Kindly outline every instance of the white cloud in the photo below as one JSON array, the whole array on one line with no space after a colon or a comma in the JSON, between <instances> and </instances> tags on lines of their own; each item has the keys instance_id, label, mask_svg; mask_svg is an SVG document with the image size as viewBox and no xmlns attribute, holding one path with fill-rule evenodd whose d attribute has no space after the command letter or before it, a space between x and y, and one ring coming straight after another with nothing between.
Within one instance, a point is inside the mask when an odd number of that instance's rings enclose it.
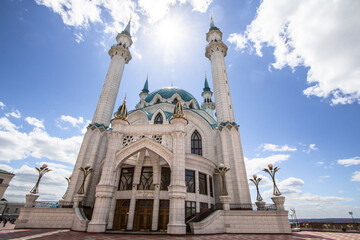
<instances>
[{"instance_id":1,"label":"white cloud","mask_svg":"<svg viewBox=\"0 0 360 240\"><path fill-rule=\"evenodd\" d=\"M324 165L326 163L322 161L319 161L315 163L318 165Z\"/></svg>"},{"instance_id":2,"label":"white cloud","mask_svg":"<svg viewBox=\"0 0 360 240\"><path fill-rule=\"evenodd\" d=\"M61 115L60 120L62 120L62 121L70 123L73 127L79 127L79 125L84 123L84 121L83 117L75 118L71 116L67 115Z\"/></svg>"},{"instance_id":3,"label":"white cloud","mask_svg":"<svg viewBox=\"0 0 360 240\"><path fill-rule=\"evenodd\" d=\"M84 134L85 134L87 130L87 126L92 122L89 120L87 120L84 125L82 129L81 128L81 133Z\"/></svg>"},{"instance_id":4,"label":"white cloud","mask_svg":"<svg viewBox=\"0 0 360 240\"><path fill-rule=\"evenodd\" d=\"M36 127L29 133L19 131L17 127L6 118L5 117L0 119L0 161L9 162L13 160L20 160L30 156L39 159L44 158L69 163L74 163L76 159L82 140L82 136L75 136L63 139L51 136L44 130L36 126L42 126L34 120Z\"/></svg>"},{"instance_id":5,"label":"white cloud","mask_svg":"<svg viewBox=\"0 0 360 240\"><path fill-rule=\"evenodd\" d=\"M4 110L3 109L5 108L5 104L4 103L0 101L0 109Z\"/></svg>"},{"instance_id":6,"label":"white cloud","mask_svg":"<svg viewBox=\"0 0 360 240\"><path fill-rule=\"evenodd\" d=\"M360 8L360 2L356 0L342 1L336 1L320 0L316 1L306 0L289 1L283 0L263 0L258 8L256 17L242 34L236 33L230 35L228 41L234 44L237 49L243 49L248 47L255 50L257 55L262 56L262 47L267 46L274 47L275 62L271 65L278 70L288 66L294 69L298 66L304 66L309 68L307 78L307 82L312 85L303 91L306 96L315 96L323 98L331 97L331 104L349 104L355 102L360 102L360 46L358 42L360 35L360 23L358 15Z\"/></svg>"},{"instance_id":7,"label":"white cloud","mask_svg":"<svg viewBox=\"0 0 360 240\"><path fill-rule=\"evenodd\" d=\"M203 13L205 13L212 2L212 0L138 0L138 4L140 8L142 13L148 17L148 21L152 24L162 19L167 16L170 10L170 7L178 3L181 4L190 3L191 6L193 11L197 11Z\"/></svg>"},{"instance_id":8,"label":"white cloud","mask_svg":"<svg viewBox=\"0 0 360 240\"><path fill-rule=\"evenodd\" d=\"M25 120L27 123L40 129L40 128L45 129L44 124L43 126L43 121L37 119L33 117L26 117Z\"/></svg>"},{"instance_id":9,"label":"white cloud","mask_svg":"<svg viewBox=\"0 0 360 240\"><path fill-rule=\"evenodd\" d=\"M11 116L15 118L21 118L21 112L20 114L19 110L15 110L14 112L6 113L5 116L7 117Z\"/></svg>"},{"instance_id":10,"label":"white cloud","mask_svg":"<svg viewBox=\"0 0 360 240\"><path fill-rule=\"evenodd\" d=\"M316 147L316 144L309 144L309 146L307 150L304 150L302 151L308 154L312 151L315 151L319 149Z\"/></svg>"},{"instance_id":11,"label":"white cloud","mask_svg":"<svg viewBox=\"0 0 360 240\"><path fill-rule=\"evenodd\" d=\"M354 199L350 198L346 198L334 196L323 196L310 193L305 193L299 188L304 187L305 183L302 179L291 177L276 183L280 191L285 198L285 209L295 208L297 210L297 214L298 218L330 217L341 216L344 214L339 212L338 209L349 209L345 213L350 209L360 209L357 207L349 206L345 206L344 203L354 201ZM272 197L273 189L272 187L265 191L262 195L265 199L265 201L271 202L270 197Z\"/></svg>"},{"instance_id":12,"label":"white cloud","mask_svg":"<svg viewBox=\"0 0 360 240\"><path fill-rule=\"evenodd\" d=\"M347 159L342 159L337 161L338 164L343 165L346 167L348 167L354 165L359 165L360 163L360 157L358 156L355 157Z\"/></svg>"},{"instance_id":13,"label":"white cloud","mask_svg":"<svg viewBox=\"0 0 360 240\"><path fill-rule=\"evenodd\" d=\"M326 175L322 176L319 176L319 182L324 182L324 179L330 178L330 176Z\"/></svg>"},{"instance_id":14,"label":"white cloud","mask_svg":"<svg viewBox=\"0 0 360 240\"><path fill-rule=\"evenodd\" d=\"M101 12L100 3L99 1L77 0L36 0L37 5L43 5L51 9L56 13L60 15L63 21L66 25L77 27L88 27L90 23L101 22L100 14Z\"/></svg>"},{"instance_id":15,"label":"white cloud","mask_svg":"<svg viewBox=\"0 0 360 240\"><path fill-rule=\"evenodd\" d=\"M290 155L280 154L276 154L278 155L272 155L268 157L262 158L257 158L249 159L245 157L245 163L248 176L249 179L252 175L257 173L265 168L266 168L269 163L275 164L276 163L280 163L289 159L290 157Z\"/></svg>"},{"instance_id":16,"label":"white cloud","mask_svg":"<svg viewBox=\"0 0 360 240\"><path fill-rule=\"evenodd\" d=\"M20 127L18 127L14 124L7 119L9 118L3 117L1 118L0 119L0 131L1 129L3 130L11 132L15 131Z\"/></svg>"},{"instance_id":17,"label":"white cloud","mask_svg":"<svg viewBox=\"0 0 360 240\"><path fill-rule=\"evenodd\" d=\"M360 182L360 171L355 171L353 174L352 179L351 177L351 181Z\"/></svg>"},{"instance_id":18,"label":"white cloud","mask_svg":"<svg viewBox=\"0 0 360 240\"><path fill-rule=\"evenodd\" d=\"M281 152L292 151L297 151L297 148L293 147L290 147L287 145L286 144L282 146L273 144L266 143L264 144L263 144L258 148L262 148L264 152L265 151Z\"/></svg>"},{"instance_id":19,"label":"white cloud","mask_svg":"<svg viewBox=\"0 0 360 240\"><path fill-rule=\"evenodd\" d=\"M78 43L83 42L84 41L83 34L79 32L80 33L74 33L75 38L76 37L75 41Z\"/></svg>"}]
</instances>

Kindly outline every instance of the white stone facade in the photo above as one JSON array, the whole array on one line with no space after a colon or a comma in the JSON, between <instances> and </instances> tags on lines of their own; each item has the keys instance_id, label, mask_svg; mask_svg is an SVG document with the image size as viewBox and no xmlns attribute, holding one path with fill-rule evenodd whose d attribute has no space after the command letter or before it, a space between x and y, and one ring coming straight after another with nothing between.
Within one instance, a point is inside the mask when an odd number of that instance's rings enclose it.
<instances>
[{"instance_id":1,"label":"white stone facade","mask_svg":"<svg viewBox=\"0 0 360 240\"><path fill-rule=\"evenodd\" d=\"M212 93L206 82L203 94L204 102L200 108L195 98L185 90L173 87L163 88L149 93L147 81L140 95L140 101L136 108L120 119L111 119L125 64L132 60L128 49L132 43L130 34L118 34L117 45L112 47L109 53L112 59L92 122L89 126L84 138L65 198L60 205L74 210L57 210L64 218L74 218L70 228L91 232L103 232L107 230L136 231L165 231L169 234L186 234L186 224L209 209L215 209L215 205L222 204L224 210L216 211L201 222L190 224L193 233L248 232L262 232L258 229L257 222L261 222L264 226L268 226L264 232L271 232L270 228L277 232L288 233L285 218L287 212L283 210L274 212L232 211L230 204L251 205L249 189L238 126L235 122L225 62L227 47L222 41L222 33L217 29L210 29L207 38L206 57L210 58L215 98L215 104L211 101ZM214 171L221 163L230 168L226 176L227 196L221 196L221 179ZM78 168L88 166L94 169L85 182L85 195L76 194L84 177ZM25 215L28 219L34 202L29 201L21 219L24 227L35 227L37 223L27 223ZM177 100L181 102L186 117L172 117ZM82 210L85 206L92 209L91 221L87 220L86 215ZM34 210L35 219L45 211L52 210ZM215 108L218 120L212 116ZM50 223L57 219L48 217Z\"/></svg>"}]
</instances>

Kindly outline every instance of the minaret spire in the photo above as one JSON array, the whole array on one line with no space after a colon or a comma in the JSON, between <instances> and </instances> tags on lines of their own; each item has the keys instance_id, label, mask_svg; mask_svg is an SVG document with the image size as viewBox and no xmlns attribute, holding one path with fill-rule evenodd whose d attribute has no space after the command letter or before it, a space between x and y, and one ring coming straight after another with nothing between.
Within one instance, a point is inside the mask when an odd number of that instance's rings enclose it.
<instances>
[{"instance_id":1,"label":"minaret spire","mask_svg":"<svg viewBox=\"0 0 360 240\"><path fill-rule=\"evenodd\" d=\"M203 99L204 97L204 102L202 103L201 108L205 110L210 116L214 117L213 114L214 108L215 110L215 105L212 101L212 96L213 94L209 86L207 79L206 72L205 73L205 78L203 91L202 94Z\"/></svg>"},{"instance_id":2,"label":"minaret spire","mask_svg":"<svg viewBox=\"0 0 360 240\"><path fill-rule=\"evenodd\" d=\"M148 86L148 73L147 76L144 86L142 90L142 93L149 93Z\"/></svg>"},{"instance_id":3,"label":"minaret spire","mask_svg":"<svg viewBox=\"0 0 360 240\"><path fill-rule=\"evenodd\" d=\"M136 109L138 109L142 108L146 106L145 98L147 97L149 92L148 83L148 73L147 75L146 80L144 84L144 86L142 90L139 95L140 99L140 102L136 105Z\"/></svg>"},{"instance_id":4,"label":"minaret spire","mask_svg":"<svg viewBox=\"0 0 360 240\"><path fill-rule=\"evenodd\" d=\"M126 26L125 28L121 33L121 34L125 34L130 37L131 37L130 31L131 17L130 17L129 21Z\"/></svg>"}]
</instances>

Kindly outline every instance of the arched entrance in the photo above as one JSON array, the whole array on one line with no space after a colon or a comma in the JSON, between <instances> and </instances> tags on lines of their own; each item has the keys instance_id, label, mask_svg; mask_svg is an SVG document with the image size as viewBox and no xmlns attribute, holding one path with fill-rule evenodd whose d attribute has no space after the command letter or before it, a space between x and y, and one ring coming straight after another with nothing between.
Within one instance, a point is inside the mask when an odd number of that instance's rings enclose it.
<instances>
[{"instance_id":1,"label":"arched entrance","mask_svg":"<svg viewBox=\"0 0 360 240\"><path fill-rule=\"evenodd\" d=\"M118 187L115 194L116 202L113 224L113 230L153 231L166 231L169 218L169 199L167 191L171 180L171 167L169 163L171 163L172 154L169 150L157 143L149 139L143 139L126 147L116 154L117 168L119 172L118 182L117 180Z\"/></svg>"}]
</instances>

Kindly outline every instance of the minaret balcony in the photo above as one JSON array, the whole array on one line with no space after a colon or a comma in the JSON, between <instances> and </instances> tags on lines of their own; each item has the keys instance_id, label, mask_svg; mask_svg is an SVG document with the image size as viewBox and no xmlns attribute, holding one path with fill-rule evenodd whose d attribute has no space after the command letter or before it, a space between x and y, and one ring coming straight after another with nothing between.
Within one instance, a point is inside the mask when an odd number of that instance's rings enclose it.
<instances>
[{"instance_id":1,"label":"minaret balcony","mask_svg":"<svg viewBox=\"0 0 360 240\"><path fill-rule=\"evenodd\" d=\"M109 54L111 58L115 56L115 55L119 55L123 57L125 59L125 63L128 63L132 58L130 51L122 46L118 45L114 45L116 46L112 46L108 53L110 53Z\"/></svg>"},{"instance_id":2,"label":"minaret balcony","mask_svg":"<svg viewBox=\"0 0 360 240\"><path fill-rule=\"evenodd\" d=\"M207 45L206 48L205 56L210 59L211 56L213 52L222 52L224 56L224 58L227 54L228 47L221 41L222 42L212 42Z\"/></svg>"}]
</instances>

